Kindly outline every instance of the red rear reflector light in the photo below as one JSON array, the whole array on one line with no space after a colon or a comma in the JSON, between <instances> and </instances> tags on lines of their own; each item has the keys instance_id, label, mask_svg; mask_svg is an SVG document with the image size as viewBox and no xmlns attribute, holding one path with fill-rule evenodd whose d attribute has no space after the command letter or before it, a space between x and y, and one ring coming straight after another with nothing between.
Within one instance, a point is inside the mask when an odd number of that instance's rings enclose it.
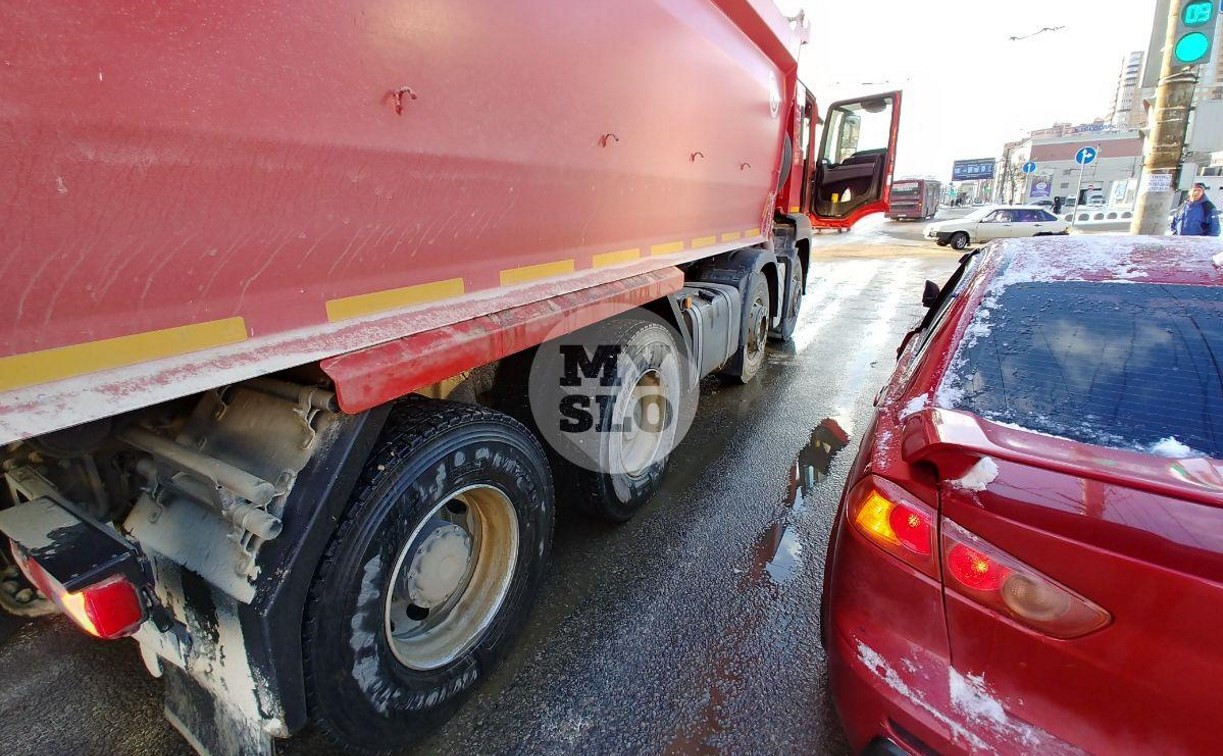
<instances>
[{"instance_id":1,"label":"red rear reflector light","mask_svg":"<svg viewBox=\"0 0 1223 756\"><path fill-rule=\"evenodd\" d=\"M71 593L35 561L14 547L13 552L23 573L39 590L84 630L94 636L105 639L116 639L132 635L146 619L145 607L135 586L120 575L115 575Z\"/></svg>"},{"instance_id":2,"label":"red rear reflector light","mask_svg":"<svg viewBox=\"0 0 1223 756\"><path fill-rule=\"evenodd\" d=\"M849 520L862 535L892 555L921 570L932 577L937 577L937 567L934 557L934 510L898 486L876 476L867 476L851 490L847 510Z\"/></svg>"},{"instance_id":3,"label":"red rear reflector light","mask_svg":"<svg viewBox=\"0 0 1223 756\"><path fill-rule=\"evenodd\" d=\"M985 554L961 544L957 544L949 550L947 557L947 566L950 573L962 584L974 590L989 591L998 590L1011 572L1000 564L991 560Z\"/></svg>"},{"instance_id":4,"label":"red rear reflector light","mask_svg":"<svg viewBox=\"0 0 1223 756\"><path fill-rule=\"evenodd\" d=\"M947 576L945 583L947 588L1022 624L1052 636L1064 639L1078 637L1102 628L1111 621L1111 615L1100 607L967 531L955 523L944 518L942 530L942 547Z\"/></svg>"}]
</instances>

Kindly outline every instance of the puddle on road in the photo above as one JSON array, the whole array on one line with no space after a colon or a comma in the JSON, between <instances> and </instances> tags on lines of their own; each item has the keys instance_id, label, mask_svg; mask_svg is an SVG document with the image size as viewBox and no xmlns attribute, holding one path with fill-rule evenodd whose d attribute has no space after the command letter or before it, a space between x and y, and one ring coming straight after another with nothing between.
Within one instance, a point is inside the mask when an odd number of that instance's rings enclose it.
<instances>
[{"instance_id":1,"label":"puddle on road","mask_svg":"<svg viewBox=\"0 0 1223 756\"><path fill-rule=\"evenodd\" d=\"M850 437L836 418L826 418L812 431L808 442L796 456L791 466L787 489L773 523L759 535L749 555L749 563L745 569L734 568L740 575L738 587L740 593L763 588L768 601L778 599L780 587L798 575L802 564L803 546L790 520L804 508L806 500L829 475L834 457L849 443ZM735 713L729 710L729 702L743 685L742 673L733 665L711 664L698 679L697 686L708 689L708 698L697 715L678 728L663 752L669 754L713 753L720 751L713 741L733 728ZM769 612L757 611L745 616L741 623L728 628L717 648L711 651L709 659L722 661L751 647Z\"/></svg>"},{"instance_id":2,"label":"puddle on road","mask_svg":"<svg viewBox=\"0 0 1223 756\"><path fill-rule=\"evenodd\" d=\"M765 570L773 581L778 584L787 582L796 575L801 564L801 558L802 546L797 540L795 533L790 527L777 522L766 533L766 539L774 545L771 550L772 554L764 565Z\"/></svg>"},{"instance_id":3,"label":"puddle on road","mask_svg":"<svg viewBox=\"0 0 1223 756\"><path fill-rule=\"evenodd\" d=\"M762 532L751 552L751 563L745 574L746 583L754 582L767 574L772 583L779 585L793 579L802 564L802 547L790 523L790 518L804 509L807 501L818 485L828 478L832 463L837 453L847 445L850 439L838 419L826 418L811 433L808 444L797 454L791 466L788 487L783 500L784 506L775 522Z\"/></svg>"},{"instance_id":4,"label":"puddle on road","mask_svg":"<svg viewBox=\"0 0 1223 756\"><path fill-rule=\"evenodd\" d=\"M832 462L838 452L848 444L850 437L836 418L826 418L812 432L808 444L799 452L791 466L789 487L786 496L786 505L796 511L801 511L807 498L814 492L816 486L828 477Z\"/></svg>"}]
</instances>

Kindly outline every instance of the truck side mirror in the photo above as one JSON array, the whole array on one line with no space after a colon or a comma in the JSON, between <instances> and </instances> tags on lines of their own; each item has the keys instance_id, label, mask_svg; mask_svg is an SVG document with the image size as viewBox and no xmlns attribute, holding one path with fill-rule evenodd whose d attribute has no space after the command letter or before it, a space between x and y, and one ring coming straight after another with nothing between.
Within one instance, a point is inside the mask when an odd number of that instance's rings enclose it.
<instances>
[{"instance_id":1,"label":"truck side mirror","mask_svg":"<svg viewBox=\"0 0 1223 756\"><path fill-rule=\"evenodd\" d=\"M940 287L933 281L927 280L924 285L924 289L922 297L922 303L924 307L929 308L933 307L937 302L941 292Z\"/></svg>"}]
</instances>

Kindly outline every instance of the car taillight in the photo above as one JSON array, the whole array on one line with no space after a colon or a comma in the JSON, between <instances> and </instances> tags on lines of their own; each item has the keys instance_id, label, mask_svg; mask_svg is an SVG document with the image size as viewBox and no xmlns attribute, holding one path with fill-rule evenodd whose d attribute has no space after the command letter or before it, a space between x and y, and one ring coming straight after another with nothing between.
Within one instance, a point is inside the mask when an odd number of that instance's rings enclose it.
<instances>
[{"instance_id":1,"label":"car taillight","mask_svg":"<svg viewBox=\"0 0 1223 756\"><path fill-rule=\"evenodd\" d=\"M867 476L851 490L847 510L848 518L857 530L882 549L933 577L937 577L937 566L934 555L934 510L898 486L876 476Z\"/></svg>"},{"instance_id":2,"label":"car taillight","mask_svg":"<svg viewBox=\"0 0 1223 756\"><path fill-rule=\"evenodd\" d=\"M942 527L942 548L948 588L974 601L1048 635L1064 639L1082 636L1105 626L1111 621L1111 615L1105 610L974 535L950 520L944 519Z\"/></svg>"},{"instance_id":3,"label":"car taillight","mask_svg":"<svg viewBox=\"0 0 1223 756\"><path fill-rule=\"evenodd\" d=\"M101 639L116 639L132 635L147 618L145 606L135 586L121 575L114 575L75 591L69 591L34 560L15 547L13 553L22 572L37 588L85 631Z\"/></svg>"}]
</instances>

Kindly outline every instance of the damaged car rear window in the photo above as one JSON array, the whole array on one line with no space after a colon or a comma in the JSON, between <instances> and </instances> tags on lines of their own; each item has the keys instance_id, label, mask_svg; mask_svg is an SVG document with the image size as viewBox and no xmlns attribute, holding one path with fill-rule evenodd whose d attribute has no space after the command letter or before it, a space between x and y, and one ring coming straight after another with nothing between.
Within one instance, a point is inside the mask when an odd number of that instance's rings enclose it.
<instances>
[{"instance_id":1,"label":"damaged car rear window","mask_svg":"<svg viewBox=\"0 0 1223 756\"><path fill-rule=\"evenodd\" d=\"M1175 450L1174 456L1203 455L1223 459L1223 289L1216 287L1136 283L1032 282L1009 285L976 314L939 393L941 405L969 411L985 418L1083 442L1158 453Z\"/></svg>"}]
</instances>

